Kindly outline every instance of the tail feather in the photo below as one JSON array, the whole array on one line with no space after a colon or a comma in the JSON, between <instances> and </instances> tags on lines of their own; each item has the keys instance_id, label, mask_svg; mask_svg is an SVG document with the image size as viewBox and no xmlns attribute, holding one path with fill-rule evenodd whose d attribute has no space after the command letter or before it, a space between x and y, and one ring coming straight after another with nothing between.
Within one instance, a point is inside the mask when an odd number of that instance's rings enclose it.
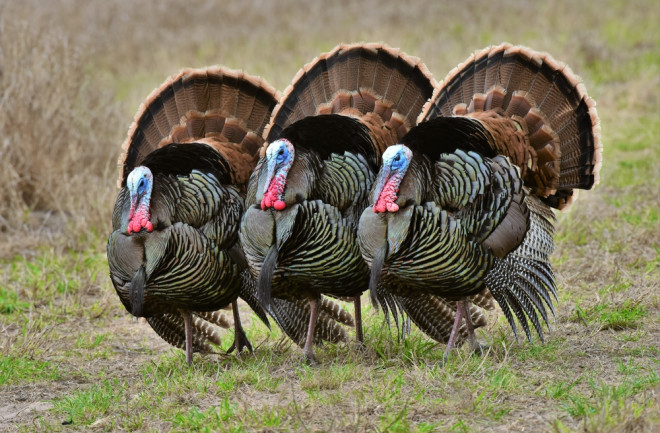
<instances>
[{"instance_id":1,"label":"tail feather","mask_svg":"<svg viewBox=\"0 0 660 433\"><path fill-rule=\"evenodd\" d=\"M408 317L428 336L441 343L447 343L449 339L455 318L456 310L456 303L431 294L418 293L413 297L399 297L399 302L405 311ZM481 308L475 305L470 305L470 312L471 320L475 329L487 325L486 318ZM459 330L458 342L467 338L467 328L464 321Z\"/></svg>"},{"instance_id":2,"label":"tail feather","mask_svg":"<svg viewBox=\"0 0 660 433\"><path fill-rule=\"evenodd\" d=\"M231 326L229 319L217 311L215 312L202 312L193 314L193 334L199 334L214 344L220 346L221 344L221 338L217 326L227 329Z\"/></svg>"},{"instance_id":3,"label":"tail feather","mask_svg":"<svg viewBox=\"0 0 660 433\"><path fill-rule=\"evenodd\" d=\"M122 166L119 183L123 184L131 170L153 151L170 143L203 142L218 150L236 171L241 183L245 183L256 162L258 151L263 143L262 132L279 98L278 93L261 78L250 76L242 72L218 66L200 69L186 69L168 79L150 94L140 107L129 130L128 137L122 147L124 151L118 163Z\"/></svg>"},{"instance_id":4,"label":"tail feather","mask_svg":"<svg viewBox=\"0 0 660 433\"><path fill-rule=\"evenodd\" d=\"M219 311L212 311L210 312L194 312L194 316L198 316L192 320L194 324L197 319L202 319L207 322L211 323L225 329L229 329L232 325L230 319Z\"/></svg>"},{"instance_id":5,"label":"tail feather","mask_svg":"<svg viewBox=\"0 0 660 433\"><path fill-rule=\"evenodd\" d=\"M469 297L469 301L473 304L482 309L489 310L493 310L495 307L495 302L493 297L491 293L486 289L485 289L475 295Z\"/></svg>"},{"instance_id":6,"label":"tail feather","mask_svg":"<svg viewBox=\"0 0 660 433\"><path fill-rule=\"evenodd\" d=\"M330 299L326 297L322 297L321 302L319 306L319 311L324 314L330 318L344 325L351 327L355 326L354 319L350 313L338 304L334 302Z\"/></svg>"},{"instance_id":7,"label":"tail feather","mask_svg":"<svg viewBox=\"0 0 660 433\"><path fill-rule=\"evenodd\" d=\"M210 343L217 346L221 345L220 333L218 327L226 329L232 326L231 322L223 313L217 312L195 312L193 315L193 351L201 353L214 353L214 348ZM184 322L181 314L167 313L147 318L147 322L161 338L173 346L185 350L185 339Z\"/></svg>"},{"instance_id":8,"label":"tail feather","mask_svg":"<svg viewBox=\"0 0 660 433\"><path fill-rule=\"evenodd\" d=\"M459 115L473 117L488 122L480 112L497 109L503 115L514 120L525 129L530 147L529 152L517 152L522 159L518 160L514 154L507 154L506 149L495 149L510 157L526 172L525 166L532 165L531 171L537 176L526 177L526 184L533 185L540 181L538 193L548 205L561 209L566 208L576 197L575 189L590 189L598 182L602 150L599 121L594 101L588 96L580 79L565 65L555 60L550 56L524 47L502 44L476 52L464 62L450 72L425 108L420 118L426 120L441 116Z\"/></svg>"},{"instance_id":9,"label":"tail feather","mask_svg":"<svg viewBox=\"0 0 660 433\"><path fill-rule=\"evenodd\" d=\"M311 309L307 300L292 300L272 297L269 312L283 332L297 344L302 347L305 342ZM314 339L315 345L325 341L334 343L347 341L347 335L341 324L354 327L352 316L338 305L327 298L323 298L319 310L319 314L315 328Z\"/></svg>"},{"instance_id":10,"label":"tail feather","mask_svg":"<svg viewBox=\"0 0 660 433\"><path fill-rule=\"evenodd\" d=\"M306 117L321 114L346 114L354 116L362 116L370 112L379 112L385 122L403 123L409 128L415 125L416 119L424 104L431 95L435 84L428 70L420 60L383 44L371 43L340 45L330 52L320 55L300 70L289 87L285 90L283 98L273 113L271 122L266 132L269 141L276 139L286 127Z\"/></svg>"}]
</instances>

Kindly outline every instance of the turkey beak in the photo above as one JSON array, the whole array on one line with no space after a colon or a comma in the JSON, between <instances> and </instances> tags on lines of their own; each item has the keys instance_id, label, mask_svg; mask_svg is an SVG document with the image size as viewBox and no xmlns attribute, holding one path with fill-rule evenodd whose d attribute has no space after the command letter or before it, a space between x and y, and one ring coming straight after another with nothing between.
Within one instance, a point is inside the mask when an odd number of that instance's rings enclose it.
<instances>
[{"instance_id":1,"label":"turkey beak","mask_svg":"<svg viewBox=\"0 0 660 433\"><path fill-rule=\"evenodd\" d=\"M388 165L383 165L378 175L378 177L374 186L372 197L372 205L376 204L383 189L386 183L390 176L391 172L391 167Z\"/></svg>"}]
</instances>

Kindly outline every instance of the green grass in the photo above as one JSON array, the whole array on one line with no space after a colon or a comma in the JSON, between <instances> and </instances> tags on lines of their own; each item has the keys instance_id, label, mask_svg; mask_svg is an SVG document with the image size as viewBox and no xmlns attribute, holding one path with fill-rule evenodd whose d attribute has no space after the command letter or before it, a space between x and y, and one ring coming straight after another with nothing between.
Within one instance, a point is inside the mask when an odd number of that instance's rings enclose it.
<instances>
[{"instance_id":1,"label":"green grass","mask_svg":"<svg viewBox=\"0 0 660 433\"><path fill-rule=\"evenodd\" d=\"M657 431L660 424L659 374L660 342L660 170L660 51L659 6L656 1L575 2L560 0L534 4L518 1L466 2L459 8L442 1L414 0L404 8L385 2L304 3L300 1L229 3L210 10L200 2L144 2L145 14L133 14L135 6L126 0L90 4L75 1L46 5L28 1L3 4L0 18L0 126L4 139L0 148L0 180L4 186L0 206L0 400L18 414L0 418L0 431L179 431L222 432L285 431L474 432L489 431L590 432ZM441 365L444 348L415 330L403 341L369 305L364 308L366 350L356 351L352 343L318 346L319 367L301 363L301 350L274 328L271 333L249 312L241 311L255 354L195 356L192 367L186 366L184 353L163 343L147 325L129 317L109 282L105 248L116 190L116 159L133 115L150 90L179 69L218 63L261 75L282 91L303 64L342 41L383 41L421 58L439 80L474 50L506 40L549 52L584 78L588 92L598 103L604 149L601 181L594 191L584 192L569 212L558 214L554 265L560 299L545 342L516 341L499 310L489 315L488 326L478 331L479 339L489 346L484 356L473 356L465 346L453 352L445 366ZM37 402L52 402L52 409L37 411L27 405ZM221 349L226 351L233 339L233 331L226 331Z\"/></svg>"},{"instance_id":2,"label":"green grass","mask_svg":"<svg viewBox=\"0 0 660 433\"><path fill-rule=\"evenodd\" d=\"M99 384L94 384L85 390L72 393L72 394L54 402L56 410L64 415L65 419L71 423L83 425L88 424L98 419L107 415L113 409L117 407L124 397L124 390L127 384L116 379L108 379Z\"/></svg>"},{"instance_id":3,"label":"green grass","mask_svg":"<svg viewBox=\"0 0 660 433\"><path fill-rule=\"evenodd\" d=\"M20 301L17 294L2 287L0 287L0 314L10 314L19 311L23 311L27 309L30 304L25 301Z\"/></svg>"},{"instance_id":4,"label":"green grass","mask_svg":"<svg viewBox=\"0 0 660 433\"><path fill-rule=\"evenodd\" d=\"M588 394L569 392L567 396L561 399L563 409L570 415L574 417L584 417L588 418L593 417L603 411L606 413L610 412L613 408L622 408L629 397L639 394L643 391L653 388L658 382L658 376L656 372L652 372L647 375L639 377L629 377L623 382L617 385L607 385L601 381L589 380Z\"/></svg>"},{"instance_id":5,"label":"green grass","mask_svg":"<svg viewBox=\"0 0 660 433\"><path fill-rule=\"evenodd\" d=\"M60 375L57 367L50 362L45 361L32 360L26 357L8 356L0 355L0 385L42 381L55 380L59 379Z\"/></svg>"},{"instance_id":6,"label":"green grass","mask_svg":"<svg viewBox=\"0 0 660 433\"><path fill-rule=\"evenodd\" d=\"M225 399L216 406L201 412L195 406L185 413L176 414L172 419L172 424L174 428L183 431L192 431L207 432L214 431L215 427L227 421L233 417L236 404L226 399ZM240 428L238 428L232 431L240 431Z\"/></svg>"},{"instance_id":7,"label":"green grass","mask_svg":"<svg viewBox=\"0 0 660 433\"><path fill-rule=\"evenodd\" d=\"M636 328L642 325L642 321L648 315L645 307L636 303L627 298L621 305L612 305L607 302L596 304L584 310L578 305L576 307L576 314L573 320L581 320L589 323L596 322L604 329L623 330L629 328Z\"/></svg>"}]
</instances>

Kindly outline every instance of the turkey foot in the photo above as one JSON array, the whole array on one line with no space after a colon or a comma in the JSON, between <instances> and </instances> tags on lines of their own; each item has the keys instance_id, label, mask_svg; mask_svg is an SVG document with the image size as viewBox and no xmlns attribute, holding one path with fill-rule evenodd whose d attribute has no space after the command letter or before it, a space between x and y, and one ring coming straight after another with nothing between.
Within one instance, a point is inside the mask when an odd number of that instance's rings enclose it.
<instances>
[{"instance_id":1,"label":"turkey foot","mask_svg":"<svg viewBox=\"0 0 660 433\"><path fill-rule=\"evenodd\" d=\"M353 348L356 352L360 353L364 353L368 351L368 349L366 345L365 345L363 341L362 341L357 340L353 342Z\"/></svg>"},{"instance_id":2,"label":"turkey foot","mask_svg":"<svg viewBox=\"0 0 660 433\"><path fill-rule=\"evenodd\" d=\"M234 341L231 346L226 353L228 354L232 353L237 348L237 354L241 355L240 354L246 346L250 353L253 353L253 348L246 335L243 329L239 328L235 333L235 337Z\"/></svg>"},{"instance_id":3,"label":"turkey foot","mask_svg":"<svg viewBox=\"0 0 660 433\"><path fill-rule=\"evenodd\" d=\"M234 321L235 333L235 338L232 346L228 349L227 354L232 353L236 348L239 356L244 348L247 347L250 353L253 353L253 348L246 335L241 325L239 312L237 300L232 303L232 308Z\"/></svg>"},{"instance_id":4,"label":"turkey foot","mask_svg":"<svg viewBox=\"0 0 660 433\"><path fill-rule=\"evenodd\" d=\"M451 332L444 355L443 354L442 366L446 365L450 351L455 347L455 342L457 338L462 320L465 318L466 322L466 326L471 347L475 348L476 338L474 335L474 330L469 313L469 308L467 301L461 300L456 302L456 310L454 323Z\"/></svg>"},{"instance_id":5,"label":"turkey foot","mask_svg":"<svg viewBox=\"0 0 660 433\"><path fill-rule=\"evenodd\" d=\"M320 365L319 361L317 359L313 350L309 352L305 351L302 360L303 363L308 365L311 366L316 366Z\"/></svg>"},{"instance_id":6,"label":"turkey foot","mask_svg":"<svg viewBox=\"0 0 660 433\"><path fill-rule=\"evenodd\" d=\"M490 345L482 344L478 342L473 346L471 346L471 349L474 355L479 356L483 356L490 349Z\"/></svg>"}]
</instances>

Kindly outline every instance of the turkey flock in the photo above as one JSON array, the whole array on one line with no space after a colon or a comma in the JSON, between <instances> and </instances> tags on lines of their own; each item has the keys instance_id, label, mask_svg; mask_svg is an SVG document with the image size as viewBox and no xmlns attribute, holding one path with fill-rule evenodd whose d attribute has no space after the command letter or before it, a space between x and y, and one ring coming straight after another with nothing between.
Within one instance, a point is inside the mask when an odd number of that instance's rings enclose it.
<instances>
[{"instance_id":1,"label":"turkey flock","mask_svg":"<svg viewBox=\"0 0 660 433\"><path fill-rule=\"evenodd\" d=\"M481 351L474 329L486 325L485 311L499 306L517 338L520 327L530 341L535 331L542 342L558 296L549 258L553 250L554 209L566 210L577 197L577 189L591 189L598 181L601 158L600 129L595 104L568 66L526 47L503 44L477 51L438 83L419 59L381 43L342 44L305 65L282 94L261 78L220 66L185 70L163 82L141 105L124 143L120 162L119 192L114 209L107 251L111 280L124 307L135 317L144 317L156 333L171 345L184 349L190 365L194 352L209 353L220 344L220 328L234 327L234 341L229 351L254 350L241 324L238 301L240 297L269 329L272 321L303 350L305 362L316 363L314 344L348 341L346 327L355 327L356 350L365 346L360 302L365 291L388 325L393 323L402 337L410 332L411 322L432 339L447 345L443 357L465 340L475 352ZM352 315L336 301L352 302Z\"/></svg>"}]
</instances>

